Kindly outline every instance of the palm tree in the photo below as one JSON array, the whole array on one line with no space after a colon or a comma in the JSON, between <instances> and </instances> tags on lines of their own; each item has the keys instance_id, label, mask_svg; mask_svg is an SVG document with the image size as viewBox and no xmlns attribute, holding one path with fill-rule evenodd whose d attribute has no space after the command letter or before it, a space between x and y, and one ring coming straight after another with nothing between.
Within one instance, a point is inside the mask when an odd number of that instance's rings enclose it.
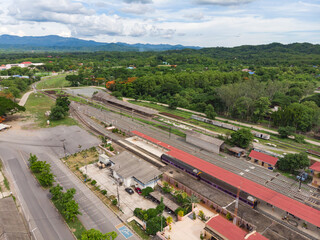
<instances>
[{"instance_id":1,"label":"palm tree","mask_svg":"<svg viewBox=\"0 0 320 240\"><path fill-rule=\"evenodd\" d=\"M193 194L191 196L187 197L186 202L182 205L187 209L189 209L191 206L193 212L194 206L195 203L199 203L199 199Z\"/></svg>"}]
</instances>

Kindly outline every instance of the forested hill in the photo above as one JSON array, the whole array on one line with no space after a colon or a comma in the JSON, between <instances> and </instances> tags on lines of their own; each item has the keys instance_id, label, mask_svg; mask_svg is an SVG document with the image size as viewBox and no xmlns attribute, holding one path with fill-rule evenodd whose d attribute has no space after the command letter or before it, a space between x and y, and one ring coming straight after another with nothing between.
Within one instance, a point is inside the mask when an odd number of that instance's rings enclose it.
<instances>
[{"instance_id":1,"label":"forested hill","mask_svg":"<svg viewBox=\"0 0 320 240\"><path fill-rule=\"evenodd\" d=\"M165 53L168 55L174 56L175 54L180 56L188 56L188 61L192 61L189 56L199 59L206 57L211 59L224 60L241 63L252 64L273 65L277 63L283 63L298 64L300 65L304 63L314 64L318 64L320 60L320 44L300 43L286 44L274 43L270 44L253 46L251 45L246 45L237 47L229 48L223 47L203 48L199 50L187 49L179 51L169 51Z\"/></svg>"},{"instance_id":2,"label":"forested hill","mask_svg":"<svg viewBox=\"0 0 320 240\"><path fill-rule=\"evenodd\" d=\"M38 51L50 51L69 52L82 51L86 52L99 51L154 51L177 50L188 48L195 49L199 49L199 47L189 46L162 44L138 44L116 43L104 43L92 41L83 40L75 38L70 38L62 37L54 35L44 36L37 37L29 36L22 37L10 35L0 35L0 50L5 51L31 51L29 50Z\"/></svg>"}]
</instances>

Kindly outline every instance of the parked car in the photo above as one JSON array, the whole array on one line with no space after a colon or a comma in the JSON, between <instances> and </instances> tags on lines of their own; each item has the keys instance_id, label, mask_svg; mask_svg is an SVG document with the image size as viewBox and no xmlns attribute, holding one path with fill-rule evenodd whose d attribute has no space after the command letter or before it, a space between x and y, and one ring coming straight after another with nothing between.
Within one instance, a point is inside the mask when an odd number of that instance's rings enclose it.
<instances>
[{"instance_id":1,"label":"parked car","mask_svg":"<svg viewBox=\"0 0 320 240\"><path fill-rule=\"evenodd\" d=\"M135 192L130 188L128 187L129 188L125 188L125 191L131 195Z\"/></svg>"},{"instance_id":2,"label":"parked car","mask_svg":"<svg viewBox=\"0 0 320 240\"><path fill-rule=\"evenodd\" d=\"M142 192L142 191L139 187L135 187L135 191L140 195Z\"/></svg>"}]
</instances>

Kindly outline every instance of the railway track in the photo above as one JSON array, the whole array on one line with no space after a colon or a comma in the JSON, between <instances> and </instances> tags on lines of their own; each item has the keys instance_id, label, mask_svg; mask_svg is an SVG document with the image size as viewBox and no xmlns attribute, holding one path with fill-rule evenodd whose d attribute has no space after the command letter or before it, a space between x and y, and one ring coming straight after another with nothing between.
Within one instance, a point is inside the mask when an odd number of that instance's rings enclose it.
<instances>
[{"instance_id":1,"label":"railway track","mask_svg":"<svg viewBox=\"0 0 320 240\"><path fill-rule=\"evenodd\" d=\"M276 173L270 172L270 173L263 169L261 169L257 166L242 161L238 159L234 159L230 157L226 159L219 156L212 157L212 154L204 151L199 151L198 153L194 153L194 148L186 146L179 141L174 141L174 145L183 150L199 157L229 171L242 176L250 180L258 183L280 193L284 193L288 196L304 203L310 197L290 189L291 187L290 183L278 178ZM127 117L119 115L118 114L101 109L100 110L92 106L84 105L76 103L76 107L72 103L70 108L72 113L80 122L97 135L106 135L106 130L87 116L93 116L101 121L110 122L110 117L119 121L115 120L117 127L124 129L129 135L132 129L136 130L145 125L139 122L139 124L135 121L130 122L130 125L124 126L124 124L119 122ZM46 93L43 94L55 99L56 97ZM118 143L117 138L112 140ZM125 145L124 147L130 151ZM253 171L252 166L255 170Z\"/></svg>"}]
</instances>

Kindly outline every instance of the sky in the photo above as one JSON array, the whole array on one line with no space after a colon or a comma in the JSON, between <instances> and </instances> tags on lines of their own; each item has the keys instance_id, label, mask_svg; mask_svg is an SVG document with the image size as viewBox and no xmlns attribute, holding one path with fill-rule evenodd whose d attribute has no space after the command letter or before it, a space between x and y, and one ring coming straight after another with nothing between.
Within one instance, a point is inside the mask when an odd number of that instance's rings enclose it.
<instances>
[{"instance_id":1,"label":"sky","mask_svg":"<svg viewBox=\"0 0 320 240\"><path fill-rule=\"evenodd\" d=\"M71 37L102 42L148 43L155 44L180 44L188 46L215 47L219 46L230 47L244 45L254 45L278 42L285 44L297 42L308 42L316 44L320 44L320 0L304 0L300 1L292 0L76 0L0 0L1 4L0 13L0 35L5 34L24 36L34 36L57 35L65 37Z\"/></svg>"}]
</instances>

